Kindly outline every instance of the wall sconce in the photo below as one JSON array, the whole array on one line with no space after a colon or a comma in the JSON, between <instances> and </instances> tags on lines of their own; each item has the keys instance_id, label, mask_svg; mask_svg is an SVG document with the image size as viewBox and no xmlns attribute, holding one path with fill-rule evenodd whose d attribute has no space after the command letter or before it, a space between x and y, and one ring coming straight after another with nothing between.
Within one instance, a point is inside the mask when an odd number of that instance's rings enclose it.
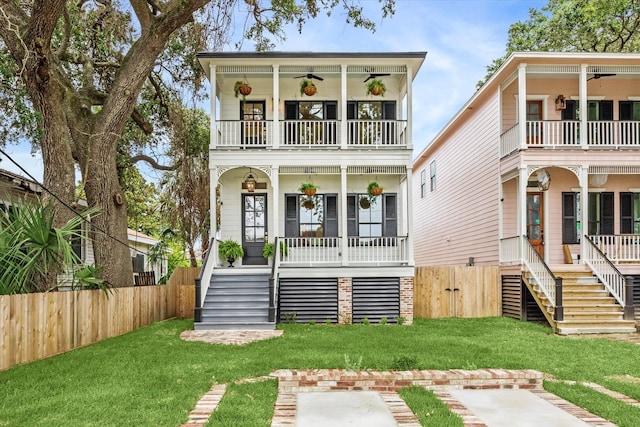
<instances>
[{"instance_id":1,"label":"wall sconce","mask_svg":"<svg viewBox=\"0 0 640 427\"><path fill-rule=\"evenodd\" d=\"M243 188L244 188L249 192L254 192L257 184L256 180L252 174L251 171L251 167L250 170L243 183Z\"/></svg>"},{"instance_id":2,"label":"wall sconce","mask_svg":"<svg viewBox=\"0 0 640 427\"><path fill-rule=\"evenodd\" d=\"M537 176L538 188L541 191L545 191L549 189L550 185L550 174L544 169L542 169L537 172L536 178Z\"/></svg>"},{"instance_id":3,"label":"wall sconce","mask_svg":"<svg viewBox=\"0 0 640 427\"><path fill-rule=\"evenodd\" d=\"M566 101L565 97L561 94L556 98L555 103L556 110L562 110L566 109Z\"/></svg>"}]
</instances>

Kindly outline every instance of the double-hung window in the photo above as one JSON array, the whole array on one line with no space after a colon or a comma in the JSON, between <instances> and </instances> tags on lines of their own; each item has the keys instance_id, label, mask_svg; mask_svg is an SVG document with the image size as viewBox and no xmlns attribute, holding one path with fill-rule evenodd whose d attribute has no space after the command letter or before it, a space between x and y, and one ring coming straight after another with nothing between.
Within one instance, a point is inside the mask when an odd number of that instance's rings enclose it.
<instances>
[{"instance_id":1,"label":"double-hung window","mask_svg":"<svg viewBox=\"0 0 640 427\"><path fill-rule=\"evenodd\" d=\"M640 234L640 193L622 192L620 195L620 234Z\"/></svg>"},{"instance_id":2,"label":"double-hung window","mask_svg":"<svg viewBox=\"0 0 640 427\"><path fill-rule=\"evenodd\" d=\"M348 125L349 143L358 145L379 144L395 144L396 138L396 105L395 101L347 101L347 118L350 122Z\"/></svg>"},{"instance_id":3,"label":"double-hung window","mask_svg":"<svg viewBox=\"0 0 640 427\"><path fill-rule=\"evenodd\" d=\"M600 193L590 192L588 202L589 215L588 234L591 235L614 235L614 192L604 192Z\"/></svg>"},{"instance_id":4,"label":"double-hung window","mask_svg":"<svg viewBox=\"0 0 640 427\"><path fill-rule=\"evenodd\" d=\"M424 198L426 194L426 169L422 169L421 173L420 174L420 198Z\"/></svg>"},{"instance_id":5,"label":"double-hung window","mask_svg":"<svg viewBox=\"0 0 640 427\"><path fill-rule=\"evenodd\" d=\"M348 235L352 237L369 238L388 236L397 236L397 195L392 193L385 193L379 196L367 206L360 203L360 199L368 197L366 194L349 194L347 197L347 223Z\"/></svg>"},{"instance_id":6,"label":"double-hung window","mask_svg":"<svg viewBox=\"0 0 640 427\"><path fill-rule=\"evenodd\" d=\"M285 237L338 237L338 225L337 194L317 194L310 198L304 195L298 194L285 194L286 203L285 210Z\"/></svg>"}]
</instances>

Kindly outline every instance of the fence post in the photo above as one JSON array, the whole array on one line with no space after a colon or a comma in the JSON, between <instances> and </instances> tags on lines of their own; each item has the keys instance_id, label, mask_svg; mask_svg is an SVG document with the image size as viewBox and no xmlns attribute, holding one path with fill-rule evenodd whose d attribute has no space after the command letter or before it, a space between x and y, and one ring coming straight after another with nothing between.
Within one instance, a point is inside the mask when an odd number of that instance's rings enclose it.
<instances>
[{"instance_id":1,"label":"fence post","mask_svg":"<svg viewBox=\"0 0 640 427\"><path fill-rule=\"evenodd\" d=\"M563 285L562 287L563 277L556 277L555 282L555 299L554 320L558 322L564 320L563 303L562 293Z\"/></svg>"},{"instance_id":2,"label":"fence post","mask_svg":"<svg viewBox=\"0 0 640 427\"><path fill-rule=\"evenodd\" d=\"M195 296L194 319L195 322L202 322L201 294L201 278L199 277L195 279Z\"/></svg>"},{"instance_id":3,"label":"fence post","mask_svg":"<svg viewBox=\"0 0 640 427\"><path fill-rule=\"evenodd\" d=\"M633 294L633 286L634 276L625 276L625 299L624 316L624 320L634 320L634 315Z\"/></svg>"}]
</instances>

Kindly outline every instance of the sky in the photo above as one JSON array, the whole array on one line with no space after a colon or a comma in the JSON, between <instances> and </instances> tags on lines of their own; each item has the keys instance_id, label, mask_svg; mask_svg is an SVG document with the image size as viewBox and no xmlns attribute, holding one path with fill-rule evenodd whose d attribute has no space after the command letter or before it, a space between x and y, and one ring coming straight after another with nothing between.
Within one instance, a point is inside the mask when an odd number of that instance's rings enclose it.
<instances>
[{"instance_id":1,"label":"sky","mask_svg":"<svg viewBox=\"0 0 640 427\"><path fill-rule=\"evenodd\" d=\"M396 0L396 14L389 18L381 19L378 0L361 0L368 15L373 18L377 28L374 34L364 29L355 29L345 23L345 16L336 9L331 17L322 16L305 24L301 35L293 25L287 32L287 41L277 43L275 50L282 51L339 52L410 52L427 51L426 59L414 79L413 94L413 128L414 156L421 152L476 91L476 84L485 77L487 65L504 54L510 24L528 19L530 8L541 9L548 2L539 0ZM42 162L39 155L32 156L29 145L7 145L5 150L35 178L40 181L42 177ZM24 174L7 159L1 157L0 168ZM242 50L251 50L253 46L245 42ZM153 180L159 174L151 174L146 177Z\"/></svg>"}]
</instances>

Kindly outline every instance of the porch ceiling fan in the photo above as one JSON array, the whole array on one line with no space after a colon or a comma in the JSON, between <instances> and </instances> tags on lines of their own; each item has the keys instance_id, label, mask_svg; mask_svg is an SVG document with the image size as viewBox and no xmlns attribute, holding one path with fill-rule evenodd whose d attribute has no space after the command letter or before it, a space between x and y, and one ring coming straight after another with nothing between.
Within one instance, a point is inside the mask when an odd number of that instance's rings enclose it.
<instances>
[{"instance_id":1,"label":"porch ceiling fan","mask_svg":"<svg viewBox=\"0 0 640 427\"><path fill-rule=\"evenodd\" d=\"M593 73L595 74L591 77L586 80L588 81L594 79L599 79L603 77L617 76L616 75L618 74L612 73Z\"/></svg>"},{"instance_id":2,"label":"porch ceiling fan","mask_svg":"<svg viewBox=\"0 0 640 427\"><path fill-rule=\"evenodd\" d=\"M321 77L311 73L309 73L305 75L296 76L293 78L300 78L315 79L321 81L325 80Z\"/></svg>"},{"instance_id":3,"label":"porch ceiling fan","mask_svg":"<svg viewBox=\"0 0 640 427\"><path fill-rule=\"evenodd\" d=\"M365 83L370 80L379 77L390 76L390 74L388 73L370 73L368 77L364 80Z\"/></svg>"}]
</instances>

